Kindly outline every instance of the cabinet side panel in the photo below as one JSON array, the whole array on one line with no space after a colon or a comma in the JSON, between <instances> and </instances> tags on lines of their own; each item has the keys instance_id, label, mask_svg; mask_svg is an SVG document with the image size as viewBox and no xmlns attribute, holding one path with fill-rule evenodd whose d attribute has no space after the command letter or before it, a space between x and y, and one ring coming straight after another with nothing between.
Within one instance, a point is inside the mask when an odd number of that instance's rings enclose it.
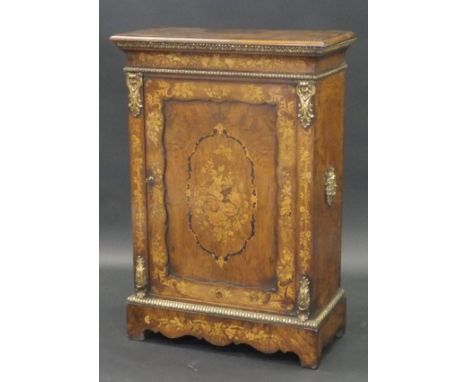
<instances>
[{"instance_id":1,"label":"cabinet side panel","mask_svg":"<svg viewBox=\"0 0 468 382\"><path fill-rule=\"evenodd\" d=\"M317 85L316 112L317 118L314 147L314 217L313 221L314 231L314 292L315 308L319 309L326 305L340 286L341 258L342 193L343 156L344 98L344 88L345 76L342 72L332 76L328 77L320 81ZM325 172L330 168L334 169L336 184L337 184L336 193L331 199L327 200L325 189Z\"/></svg>"}]
</instances>

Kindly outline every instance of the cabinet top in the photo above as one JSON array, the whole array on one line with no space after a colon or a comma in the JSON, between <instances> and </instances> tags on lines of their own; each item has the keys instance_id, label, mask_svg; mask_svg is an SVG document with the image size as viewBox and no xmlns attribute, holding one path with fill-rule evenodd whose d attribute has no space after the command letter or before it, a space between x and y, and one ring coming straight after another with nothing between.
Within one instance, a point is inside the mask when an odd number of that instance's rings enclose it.
<instances>
[{"instance_id":1,"label":"cabinet top","mask_svg":"<svg viewBox=\"0 0 468 382\"><path fill-rule=\"evenodd\" d=\"M287 55L301 55L314 56L323 55L333 51L347 47L356 39L353 32L329 30L269 30L227 29L177 28L153 28L132 32L119 34L111 36L111 41L118 47L124 50L168 50L183 51L230 52Z\"/></svg>"}]
</instances>

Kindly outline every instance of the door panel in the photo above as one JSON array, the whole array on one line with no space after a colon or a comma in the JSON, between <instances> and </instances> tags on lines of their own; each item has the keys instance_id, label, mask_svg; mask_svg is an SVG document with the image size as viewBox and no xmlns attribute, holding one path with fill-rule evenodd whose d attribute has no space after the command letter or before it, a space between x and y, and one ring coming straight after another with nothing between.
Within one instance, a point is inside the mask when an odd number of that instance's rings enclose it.
<instances>
[{"instance_id":1,"label":"door panel","mask_svg":"<svg viewBox=\"0 0 468 382\"><path fill-rule=\"evenodd\" d=\"M276 111L273 105L251 105L237 102L177 101L168 101L165 106L166 125L165 132L166 167L165 182L167 191L166 200L169 218L168 222L167 243L169 250L169 262L172 273L181 277L202 281L229 282L238 285L273 289L275 285L275 268L277 253L275 234L276 210L268 207L276 205L277 185L275 171L276 145L275 125Z\"/></svg>"},{"instance_id":2,"label":"door panel","mask_svg":"<svg viewBox=\"0 0 468 382\"><path fill-rule=\"evenodd\" d=\"M223 305L245 307L269 311L288 311L294 307L295 285L295 179L296 109L294 87L288 85L206 81L174 80L148 77L145 81L146 172L157 180L153 186L148 188L148 239L152 293L164 297Z\"/></svg>"}]
</instances>

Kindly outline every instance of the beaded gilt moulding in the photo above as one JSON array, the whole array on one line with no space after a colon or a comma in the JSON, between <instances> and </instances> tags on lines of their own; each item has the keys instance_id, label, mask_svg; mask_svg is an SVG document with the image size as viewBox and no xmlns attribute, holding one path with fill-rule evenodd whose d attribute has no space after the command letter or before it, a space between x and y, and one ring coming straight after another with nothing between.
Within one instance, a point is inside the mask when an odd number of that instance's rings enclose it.
<instances>
[{"instance_id":1,"label":"beaded gilt moulding","mask_svg":"<svg viewBox=\"0 0 468 382\"><path fill-rule=\"evenodd\" d=\"M129 131L135 292L127 300L127 322L129 339L143 340L147 331L159 332L171 338L189 335L220 345L246 343L265 353L280 351L297 353L303 367L317 368L324 347L345 332L346 296L340 284L344 90L346 65L345 52L355 39L353 33L344 31L216 30L181 28L162 28L119 34L111 37L111 41L125 52L127 60L124 70L128 95Z\"/></svg>"}]
</instances>

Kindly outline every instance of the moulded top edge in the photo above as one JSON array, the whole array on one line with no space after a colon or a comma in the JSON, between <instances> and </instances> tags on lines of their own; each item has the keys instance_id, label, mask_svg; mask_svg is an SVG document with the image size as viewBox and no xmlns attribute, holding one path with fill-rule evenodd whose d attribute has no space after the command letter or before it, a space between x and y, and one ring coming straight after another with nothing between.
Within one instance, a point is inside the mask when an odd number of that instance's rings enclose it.
<instances>
[{"instance_id":1,"label":"moulded top edge","mask_svg":"<svg viewBox=\"0 0 468 382\"><path fill-rule=\"evenodd\" d=\"M193 51L230 52L301 55L320 55L349 46L355 39L354 33L347 31L321 30L250 30L220 29L182 28L155 28L119 34L111 36L111 40L115 45L124 50L170 50Z\"/></svg>"}]
</instances>

